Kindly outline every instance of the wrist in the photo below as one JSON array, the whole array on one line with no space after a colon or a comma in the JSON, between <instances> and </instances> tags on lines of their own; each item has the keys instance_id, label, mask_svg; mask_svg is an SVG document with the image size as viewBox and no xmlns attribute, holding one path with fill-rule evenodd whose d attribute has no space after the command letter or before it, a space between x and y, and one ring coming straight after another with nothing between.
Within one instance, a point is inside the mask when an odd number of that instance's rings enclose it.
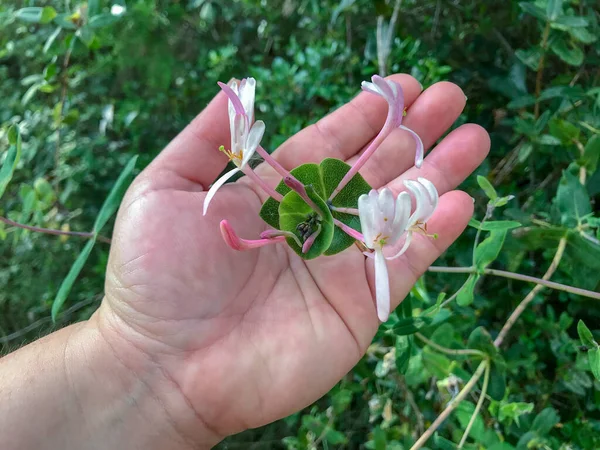
<instances>
[{"instance_id":1,"label":"wrist","mask_svg":"<svg viewBox=\"0 0 600 450\"><path fill-rule=\"evenodd\" d=\"M210 448L222 439L203 424L201 418L196 415L178 387L152 358L135 347L134 343L126 339L115 330L114 317L102 310L104 304L89 321L78 325L67 341L64 353L66 380L85 419L86 432L92 442L92 448L103 448L186 449Z\"/></svg>"}]
</instances>

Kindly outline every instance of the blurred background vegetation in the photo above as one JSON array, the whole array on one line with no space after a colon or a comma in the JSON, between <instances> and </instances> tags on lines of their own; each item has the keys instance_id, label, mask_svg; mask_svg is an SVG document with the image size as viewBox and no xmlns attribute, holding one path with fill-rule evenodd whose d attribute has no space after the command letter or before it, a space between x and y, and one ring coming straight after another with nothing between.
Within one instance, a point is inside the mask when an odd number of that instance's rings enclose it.
<instances>
[{"instance_id":1,"label":"blurred background vegetation","mask_svg":"<svg viewBox=\"0 0 600 450\"><path fill-rule=\"evenodd\" d=\"M460 84L468 98L467 106L456 125L474 121L489 130L493 151L477 173L486 177L501 196L516 196L493 213L494 219L515 220L523 225L509 232L494 267L541 277L548 269L562 241L565 249L552 280L598 292L600 277L600 241L597 203L600 193L600 43L600 9L596 0L537 0L532 2L464 0L228 0L30 1L4 0L0 5L0 164L16 158L16 124L23 144L14 173L0 202L0 217L32 226L89 233L102 204L123 168L133 155L139 155L136 171L142 169L207 103L217 91L216 81L252 76L258 80L256 114L267 123L266 148L272 149L294 133L352 98L361 81L382 70L412 73L425 87L444 79ZM594 379L586 352L597 348L580 346L576 322L582 318L593 333L600 333L600 301L557 291L539 290L506 338L501 353L507 364L502 376L506 388L484 404L463 449L600 449L600 383ZM259 449L409 449L469 378L476 365L464 357L445 354L415 338L405 352L406 338L382 330L359 365L322 400L283 421L227 439L220 447ZM49 314L60 284L86 241L81 238L34 233L3 221L0 225L0 340L3 354L70 322L87 318L100 303L109 244L97 242L54 325ZM482 325L493 337L534 285L488 276L432 323L419 324L421 335L445 347L463 348L471 331ZM462 287L468 275L429 273L412 289L410 316L434 305L440 291L450 295ZM431 448L456 448L477 403L477 387L426 444ZM436 265L471 266L475 228L469 228ZM473 176L461 186L476 199L476 219L485 216L487 200ZM101 233L110 237L110 223Z\"/></svg>"}]
</instances>

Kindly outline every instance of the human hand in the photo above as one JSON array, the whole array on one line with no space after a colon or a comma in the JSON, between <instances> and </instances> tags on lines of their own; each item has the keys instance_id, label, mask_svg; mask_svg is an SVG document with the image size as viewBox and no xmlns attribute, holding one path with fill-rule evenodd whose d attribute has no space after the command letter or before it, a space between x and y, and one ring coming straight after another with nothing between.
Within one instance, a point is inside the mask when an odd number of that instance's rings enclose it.
<instances>
[{"instance_id":1,"label":"human hand","mask_svg":"<svg viewBox=\"0 0 600 450\"><path fill-rule=\"evenodd\" d=\"M210 434L208 441L215 443L224 436L274 421L304 407L326 393L363 356L379 325L375 309L373 262L353 247L338 255L305 261L285 245L273 245L246 252L236 252L223 243L218 223L226 218L242 237L255 238L268 227L257 214L266 195L245 177L220 189L206 216L202 215L205 192L227 164L227 158L216 149L230 140L226 96L220 92L200 115L137 177L124 199L117 218L107 272L105 300L93 320L121 362L141 377L152 371L152 387L169 418L187 441L200 440L197 429ZM374 188L388 187L396 193L403 190L402 180L424 176L435 184L441 196L437 210L428 223L428 230L439 235L437 241L418 235L404 256L389 262L392 308L398 305L425 270L461 234L473 212L472 198L461 191L451 191L483 161L490 147L488 134L480 127L468 123L451 132L426 158L420 170L413 167L414 141L406 131L394 130L360 172ZM326 157L336 157L351 163L377 133L386 119L386 101L363 92L346 105L289 139L273 155L287 170L307 162L319 162ZM419 83L408 75L396 75L391 77L402 85L408 110L404 123L420 135L426 149L445 133L461 112L466 100L462 91L452 83L441 82L422 92ZM264 163L255 171L274 187L280 178Z\"/></svg>"}]
</instances>

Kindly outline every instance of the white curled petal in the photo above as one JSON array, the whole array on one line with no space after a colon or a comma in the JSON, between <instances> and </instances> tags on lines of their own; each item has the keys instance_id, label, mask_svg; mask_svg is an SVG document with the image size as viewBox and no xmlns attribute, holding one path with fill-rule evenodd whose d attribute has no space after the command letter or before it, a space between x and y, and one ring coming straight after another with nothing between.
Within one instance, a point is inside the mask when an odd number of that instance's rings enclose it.
<instances>
[{"instance_id":1,"label":"white curled petal","mask_svg":"<svg viewBox=\"0 0 600 450\"><path fill-rule=\"evenodd\" d=\"M231 100L228 100L228 113L230 121L230 124L233 124L233 122L237 113L236 114L235 108ZM235 80L231 80L227 85L231 88L234 93L239 96L238 82Z\"/></svg>"},{"instance_id":2,"label":"white curled petal","mask_svg":"<svg viewBox=\"0 0 600 450\"><path fill-rule=\"evenodd\" d=\"M416 180L420 183L425 187L429 195L432 206L434 211L438 204L439 196L438 192L435 186L432 182L427 179L423 177L420 177Z\"/></svg>"},{"instance_id":3,"label":"white curled petal","mask_svg":"<svg viewBox=\"0 0 600 450\"><path fill-rule=\"evenodd\" d=\"M392 88L388 82L383 78L375 74L372 78L372 83L376 86L388 103L394 103L395 95L394 97L394 92Z\"/></svg>"},{"instance_id":4,"label":"white curled petal","mask_svg":"<svg viewBox=\"0 0 600 450\"><path fill-rule=\"evenodd\" d=\"M385 257L381 248L375 250L375 279L377 314L380 321L383 322L387 321L390 311L390 292L388 272Z\"/></svg>"},{"instance_id":5,"label":"white curled petal","mask_svg":"<svg viewBox=\"0 0 600 450\"><path fill-rule=\"evenodd\" d=\"M373 216L373 227L374 233L373 238L382 231L381 228L382 228L383 218L380 208L378 206L378 202L379 194L377 190L373 189L369 192L369 199L372 204Z\"/></svg>"},{"instance_id":6,"label":"white curled petal","mask_svg":"<svg viewBox=\"0 0 600 450\"><path fill-rule=\"evenodd\" d=\"M406 180L404 183L407 188L411 191L415 198L415 209L413 213L410 217L408 226L410 227L414 225L418 222L422 222L424 217L428 214L430 207L430 203L428 194L425 188L419 183L415 181L411 180Z\"/></svg>"},{"instance_id":7,"label":"white curled petal","mask_svg":"<svg viewBox=\"0 0 600 450\"><path fill-rule=\"evenodd\" d=\"M248 135L241 165L243 168L251 158L260 144L260 142L264 134L265 129L265 125L263 121L259 120L254 123Z\"/></svg>"},{"instance_id":8,"label":"white curled petal","mask_svg":"<svg viewBox=\"0 0 600 450\"><path fill-rule=\"evenodd\" d=\"M393 256L385 258L388 260L392 260L397 258L406 252L406 251L409 247L412 239L412 234L414 234L410 231L409 231L406 236L404 243L401 249Z\"/></svg>"},{"instance_id":9,"label":"white curled petal","mask_svg":"<svg viewBox=\"0 0 600 450\"><path fill-rule=\"evenodd\" d=\"M385 236L390 236L392 232L392 229L395 212L395 206L394 197L392 193L388 188L383 188L379 194L378 201L378 207L381 212L381 226L379 231Z\"/></svg>"},{"instance_id":10,"label":"white curled petal","mask_svg":"<svg viewBox=\"0 0 600 450\"><path fill-rule=\"evenodd\" d=\"M369 196L364 194L359 197L358 201L359 217L361 225L361 229L365 240L365 245L369 248L373 248L373 241L377 232L374 228L374 209L375 205Z\"/></svg>"},{"instance_id":11,"label":"white curled petal","mask_svg":"<svg viewBox=\"0 0 600 450\"><path fill-rule=\"evenodd\" d=\"M207 193L204 201L203 210L203 215L206 215L209 205L211 201L220 187L224 184L233 176L240 171L238 168L236 168L226 173L220 178L212 185Z\"/></svg>"},{"instance_id":12,"label":"white curled petal","mask_svg":"<svg viewBox=\"0 0 600 450\"><path fill-rule=\"evenodd\" d=\"M254 112L255 92L256 82L254 78L250 77L243 80L240 89L240 99L244 108L245 112L249 119L249 123L252 123L254 118Z\"/></svg>"},{"instance_id":13,"label":"white curled petal","mask_svg":"<svg viewBox=\"0 0 600 450\"><path fill-rule=\"evenodd\" d=\"M396 207L393 225L393 231L389 243L392 245L397 242L403 233L407 230L411 209L411 200L410 195L406 192L401 192L396 201Z\"/></svg>"},{"instance_id":14,"label":"white curled petal","mask_svg":"<svg viewBox=\"0 0 600 450\"><path fill-rule=\"evenodd\" d=\"M383 96L380 90L373 83L365 81L361 81L361 89L365 91L379 96Z\"/></svg>"},{"instance_id":15,"label":"white curled petal","mask_svg":"<svg viewBox=\"0 0 600 450\"><path fill-rule=\"evenodd\" d=\"M409 128L405 127L403 124L398 127L409 132L413 137L415 141L416 145L415 158L415 166L419 169L422 165L424 157L424 146L422 141L418 134L414 131Z\"/></svg>"}]
</instances>

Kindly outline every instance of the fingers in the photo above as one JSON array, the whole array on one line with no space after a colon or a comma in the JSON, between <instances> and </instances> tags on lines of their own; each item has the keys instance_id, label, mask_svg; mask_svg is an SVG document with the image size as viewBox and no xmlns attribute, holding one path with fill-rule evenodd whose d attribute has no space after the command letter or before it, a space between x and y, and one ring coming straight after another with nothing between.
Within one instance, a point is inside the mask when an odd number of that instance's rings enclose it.
<instances>
[{"instance_id":1,"label":"fingers","mask_svg":"<svg viewBox=\"0 0 600 450\"><path fill-rule=\"evenodd\" d=\"M457 85L447 82L441 82L432 86L422 93L408 110L403 124L417 133L421 138L426 150L436 142L458 118L464 108L466 100L463 92ZM363 176L374 188L383 186L410 168L414 163L416 145L414 139L409 132L400 129L394 131L377 150L361 170ZM357 159L358 155L347 161L350 165Z\"/></svg>"},{"instance_id":2,"label":"fingers","mask_svg":"<svg viewBox=\"0 0 600 450\"><path fill-rule=\"evenodd\" d=\"M388 261L388 270L390 277L390 286L392 309L396 307L404 298L418 279L427 269L460 235L466 227L473 213L473 199L467 194L461 191L452 191L443 195L433 217L429 220L427 228L429 233L438 235L437 240L417 233L413 237L413 241L405 254L394 260ZM369 261L368 270L371 283L374 279L373 264ZM374 284L371 291L374 292Z\"/></svg>"},{"instance_id":3,"label":"fingers","mask_svg":"<svg viewBox=\"0 0 600 450\"><path fill-rule=\"evenodd\" d=\"M331 157L346 160L358 152L371 140L377 135L384 124L388 109L387 103L384 99L372 94L362 92L348 103L289 139L273 154L285 168L291 169L306 162L314 162L318 163L327 157ZM421 86L411 75L399 74L388 77L401 84L404 92L405 105L410 106L415 100L421 91Z\"/></svg>"},{"instance_id":4,"label":"fingers","mask_svg":"<svg viewBox=\"0 0 600 450\"><path fill-rule=\"evenodd\" d=\"M199 190L199 185L206 190L228 163L228 158L218 150L220 145L229 146L230 135L227 108L227 97L223 92L219 92L200 114L178 135L171 142L146 169L146 175L150 176L152 183L159 184L161 189L170 187L184 189Z\"/></svg>"},{"instance_id":5,"label":"fingers","mask_svg":"<svg viewBox=\"0 0 600 450\"><path fill-rule=\"evenodd\" d=\"M396 194L405 190L403 181L409 179L415 179L422 176L433 182L440 194L455 188L477 168L488 154L490 147L490 139L488 134L481 126L474 124L465 124L450 133L425 159L420 169L413 167L387 185Z\"/></svg>"}]
</instances>

